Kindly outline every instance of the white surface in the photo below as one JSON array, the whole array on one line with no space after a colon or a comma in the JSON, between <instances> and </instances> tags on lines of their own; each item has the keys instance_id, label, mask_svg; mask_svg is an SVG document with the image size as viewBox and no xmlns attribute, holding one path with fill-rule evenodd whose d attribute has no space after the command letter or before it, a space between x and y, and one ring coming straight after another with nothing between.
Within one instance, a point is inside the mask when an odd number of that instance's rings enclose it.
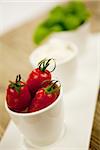
<instances>
[{"instance_id":1,"label":"white surface","mask_svg":"<svg viewBox=\"0 0 100 150\"><path fill-rule=\"evenodd\" d=\"M66 1L64 0L20 0L22 1L18 0L0 0L0 34L2 34L8 31L17 26L21 25L23 23L28 21L26 20L29 20L33 18L34 19L42 13L48 10L52 7L61 2Z\"/></svg>"},{"instance_id":2,"label":"white surface","mask_svg":"<svg viewBox=\"0 0 100 150\"><path fill-rule=\"evenodd\" d=\"M65 120L67 129L63 138L57 142L54 146L49 149L52 150L88 150L89 143L91 132L92 125L97 96L99 81L99 64L100 44L100 35L95 35L90 37L88 42L87 49L79 56L78 63L78 74L77 78L76 83L71 90L67 91L69 92L64 95L65 116ZM24 150L25 146L23 149L22 147L23 145L21 136L19 132L16 128L14 124L11 122L8 127L2 140L0 150ZM45 150L49 150L48 148Z\"/></svg>"}]
</instances>

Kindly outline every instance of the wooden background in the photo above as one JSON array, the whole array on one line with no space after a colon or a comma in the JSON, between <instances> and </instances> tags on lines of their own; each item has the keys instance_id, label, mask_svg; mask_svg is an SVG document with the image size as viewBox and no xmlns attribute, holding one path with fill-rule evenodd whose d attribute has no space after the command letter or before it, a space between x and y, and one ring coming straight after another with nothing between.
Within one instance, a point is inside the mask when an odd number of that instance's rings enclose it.
<instances>
[{"instance_id":1,"label":"wooden background","mask_svg":"<svg viewBox=\"0 0 100 150\"><path fill-rule=\"evenodd\" d=\"M42 15L41 17L35 20L31 20L25 24L12 30L5 34L0 37L0 138L2 137L9 121L9 117L5 110L4 106L5 94L6 85L8 84L8 80L10 79L14 79L16 75L16 74L21 73L24 79L27 77L29 71L32 69L30 63L28 62L28 58L30 54L36 46L32 41L32 33L34 32L36 25L44 18ZM90 149L93 150L100 150L100 96L98 96L96 110L94 118L93 128L92 130L90 142ZM91 10L93 12L93 16L91 22L91 32L100 32L100 1L89 1L88 0L87 5Z\"/></svg>"}]
</instances>

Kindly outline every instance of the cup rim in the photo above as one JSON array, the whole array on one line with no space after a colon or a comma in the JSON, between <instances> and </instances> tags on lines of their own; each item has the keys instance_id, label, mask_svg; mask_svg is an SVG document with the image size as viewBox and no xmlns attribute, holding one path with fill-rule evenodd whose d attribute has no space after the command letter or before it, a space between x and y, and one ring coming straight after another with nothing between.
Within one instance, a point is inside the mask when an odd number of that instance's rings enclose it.
<instances>
[{"instance_id":1,"label":"cup rim","mask_svg":"<svg viewBox=\"0 0 100 150\"><path fill-rule=\"evenodd\" d=\"M20 113L12 111L8 106L6 100L5 101L5 107L8 113L15 116L21 116L25 117L29 116L33 116L41 114L49 110L55 106L60 100L63 94L62 91L62 87L61 87L59 96L58 97L51 105L47 106L47 107L35 112L27 113Z\"/></svg>"},{"instance_id":2,"label":"cup rim","mask_svg":"<svg viewBox=\"0 0 100 150\"><path fill-rule=\"evenodd\" d=\"M72 52L73 51L71 56L66 60L66 59L63 60L59 63L58 61L57 65L60 65L65 63L69 63L71 61L75 58L76 58L77 54L78 56L78 50L79 52L78 46L73 42L69 40L65 43L67 44L70 44L72 48ZM36 64L32 62L35 62L33 60L36 56L37 54L38 56L38 52L40 52L41 47L43 50L43 46L44 47L49 43L45 43L47 44L44 44L37 48L35 49L37 50L33 51L29 57L29 58L31 65L35 67L36 69ZM58 37L57 39L59 39ZM48 56L47 58L49 58ZM61 39L60 38L60 40L61 40Z\"/></svg>"}]
</instances>

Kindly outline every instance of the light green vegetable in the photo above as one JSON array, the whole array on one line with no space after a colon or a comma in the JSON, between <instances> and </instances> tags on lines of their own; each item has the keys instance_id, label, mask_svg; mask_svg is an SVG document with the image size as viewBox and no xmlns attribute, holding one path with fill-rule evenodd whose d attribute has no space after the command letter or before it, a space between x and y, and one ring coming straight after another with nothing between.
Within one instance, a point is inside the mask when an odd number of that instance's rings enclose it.
<instances>
[{"instance_id":1,"label":"light green vegetable","mask_svg":"<svg viewBox=\"0 0 100 150\"><path fill-rule=\"evenodd\" d=\"M63 21L65 16L63 15L65 14L58 12L53 13L55 14L49 14L48 21L48 22L51 27L58 24L62 24Z\"/></svg>"},{"instance_id":2,"label":"light green vegetable","mask_svg":"<svg viewBox=\"0 0 100 150\"><path fill-rule=\"evenodd\" d=\"M73 1L71 2L67 3L69 4L64 5L64 11L66 15L69 14L73 14L74 15L78 13L80 13L84 11L87 11L87 9L84 3L82 2L77 1Z\"/></svg>"},{"instance_id":3,"label":"light green vegetable","mask_svg":"<svg viewBox=\"0 0 100 150\"><path fill-rule=\"evenodd\" d=\"M70 14L71 15L75 16L80 20L80 24L78 25L81 25L83 23L89 18L90 14L89 10L87 8L83 2L77 1L73 1L71 2L67 5L64 6L64 9L66 16Z\"/></svg>"},{"instance_id":4,"label":"light green vegetable","mask_svg":"<svg viewBox=\"0 0 100 150\"><path fill-rule=\"evenodd\" d=\"M64 23L66 30L71 30L75 29L79 26L80 22L80 21L77 17L72 15L68 15L66 18L66 21L65 19Z\"/></svg>"},{"instance_id":5,"label":"light green vegetable","mask_svg":"<svg viewBox=\"0 0 100 150\"><path fill-rule=\"evenodd\" d=\"M36 30L33 36L34 41L36 44L40 44L40 43L44 38L48 36L50 32L49 32L48 28L47 28L43 26L39 26Z\"/></svg>"},{"instance_id":6,"label":"light green vegetable","mask_svg":"<svg viewBox=\"0 0 100 150\"><path fill-rule=\"evenodd\" d=\"M61 25L58 24L54 26L51 28L52 33L53 32L59 32L63 30L63 27Z\"/></svg>"},{"instance_id":7,"label":"light green vegetable","mask_svg":"<svg viewBox=\"0 0 100 150\"><path fill-rule=\"evenodd\" d=\"M73 30L77 28L82 24L87 21L90 16L90 13L87 8L85 4L81 1L72 1L68 3L60 6L57 6L50 11L48 15L48 18L42 22L42 24L38 26L33 36L33 40L34 40L36 44L40 44L42 40L46 38L49 34L53 32L57 32L64 31Z\"/></svg>"},{"instance_id":8,"label":"light green vegetable","mask_svg":"<svg viewBox=\"0 0 100 150\"><path fill-rule=\"evenodd\" d=\"M60 14L58 13L62 14L64 13L64 11L63 6L57 6L51 10L50 13L51 14Z\"/></svg>"}]
</instances>

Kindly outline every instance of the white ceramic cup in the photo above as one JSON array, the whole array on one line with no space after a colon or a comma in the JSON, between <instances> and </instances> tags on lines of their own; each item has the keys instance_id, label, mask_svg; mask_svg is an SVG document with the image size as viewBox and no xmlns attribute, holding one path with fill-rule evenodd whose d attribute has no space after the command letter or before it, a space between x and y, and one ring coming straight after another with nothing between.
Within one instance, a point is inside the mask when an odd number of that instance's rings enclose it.
<instances>
[{"instance_id":1,"label":"white ceramic cup","mask_svg":"<svg viewBox=\"0 0 100 150\"><path fill-rule=\"evenodd\" d=\"M56 64L56 69L55 69L53 73L52 71L53 78L55 78L60 81L61 81L63 88L65 94L68 90L72 89L73 86L74 88L74 84L76 80L77 74L77 63L78 47L76 46L77 45L71 42L66 42L68 47L69 45L71 49L71 54L69 58L65 58L65 59Z\"/></svg>"},{"instance_id":2,"label":"white ceramic cup","mask_svg":"<svg viewBox=\"0 0 100 150\"><path fill-rule=\"evenodd\" d=\"M61 87L61 91L59 96L56 101L47 107L43 109L36 112L30 113L18 113L11 111L8 107L6 102L5 101L5 106L7 111L16 125L24 136L25 140L29 143L34 146L45 146L53 143L59 138L63 131L64 125L64 119L63 106L62 89Z\"/></svg>"}]
</instances>

